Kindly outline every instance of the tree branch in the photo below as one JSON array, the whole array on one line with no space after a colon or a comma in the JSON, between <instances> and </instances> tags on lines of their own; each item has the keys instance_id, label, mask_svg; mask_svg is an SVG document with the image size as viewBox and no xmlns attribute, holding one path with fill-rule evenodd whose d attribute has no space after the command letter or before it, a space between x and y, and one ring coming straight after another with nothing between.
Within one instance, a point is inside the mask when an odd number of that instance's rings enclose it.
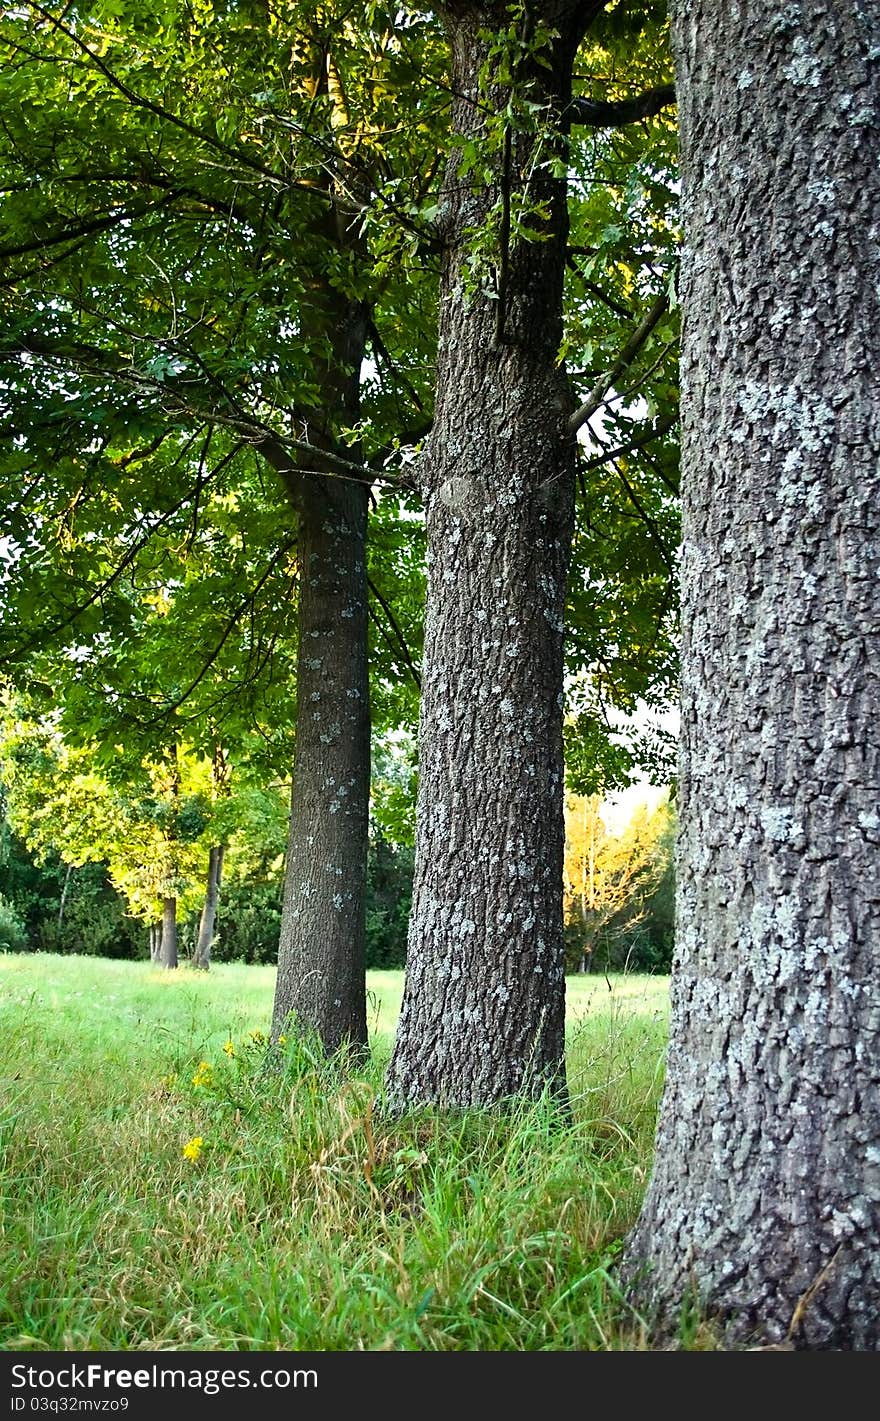
<instances>
[{"instance_id":1,"label":"tree branch","mask_svg":"<svg viewBox=\"0 0 880 1421\"><path fill-rule=\"evenodd\" d=\"M584 403L570 418L568 428L570 433L575 433L594 415L604 402L607 394L617 378L633 361L668 308L669 298L665 292L656 298L649 311L621 352L611 369L600 376Z\"/></svg>"},{"instance_id":2,"label":"tree branch","mask_svg":"<svg viewBox=\"0 0 880 1421\"><path fill-rule=\"evenodd\" d=\"M659 438L677 423L677 416L666 416L659 420L646 431L628 443L590 458L580 465L581 472L585 472L591 469L601 467L645 446Z\"/></svg>"},{"instance_id":3,"label":"tree branch","mask_svg":"<svg viewBox=\"0 0 880 1421\"><path fill-rule=\"evenodd\" d=\"M669 490L677 499L680 495L680 484L672 481L652 454L648 453L647 448L643 449L643 456L649 466Z\"/></svg>"},{"instance_id":4,"label":"tree branch","mask_svg":"<svg viewBox=\"0 0 880 1421\"><path fill-rule=\"evenodd\" d=\"M43 238L34 238L16 247L0 249L0 260L6 260L33 252L43 250L69 241L73 241L113 227L123 221L130 221L162 208L175 200L177 194L172 192L152 202L136 204L127 208L121 208L109 214L86 221L74 228L53 233Z\"/></svg>"},{"instance_id":5,"label":"tree branch","mask_svg":"<svg viewBox=\"0 0 880 1421\"><path fill-rule=\"evenodd\" d=\"M610 296L596 283L584 277L578 269L573 260L573 252L567 258L567 264L570 269L574 270L581 285L616 314L626 319L631 319L632 311L614 298Z\"/></svg>"},{"instance_id":6,"label":"tree branch","mask_svg":"<svg viewBox=\"0 0 880 1421\"><path fill-rule=\"evenodd\" d=\"M140 723L145 728L151 728L159 724L186 702L189 697L205 677L218 658L224 646L235 629L244 613L254 602L259 592L277 568L279 559L295 545L295 539L290 539L283 543L274 553L264 572L247 595L233 610L227 621L220 637L204 661L199 671L183 691L179 693L171 700L166 702L158 714Z\"/></svg>"},{"instance_id":7,"label":"tree branch","mask_svg":"<svg viewBox=\"0 0 880 1421\"><path fill-rule=\"evenodd\" d=\"M609 102L598 101L579 97L572 100L565 112L565 118L570 124L595 128L611 128L620 127L655 115L664 109L676 105L675 87L670 84L646 92L631 99Z\"/></svg>"},{"instance_id":8,"label":"tree branch","mask_svg":"<svg viewBox=\"0 0 880 1421\"><path fill-rule=\"evenodd\" d=\"M277 184L286 186L305 187L309 185L298 183L289 184L274 170L257 161L244 151L231 147L215 137L204 132L169 110L131 89L77 34L49 11L31 0L31 8L56 30L76 46L120 93L134 105L148 111L185 132L198 141Z\"/></svg>"},{"instance_id":9,"label":"tree branch","mask_svg":"<svg viewBox=\"0 0 880 1421\"><path fill-rule=\"evenodd\" d=\"M367 581L369 590L379 603L386 615L393 631L398 645L398 650L402 652L407 669L418 690L421 691L421 675L412 660L405 638L396 619L387 602L369 577ZM392 645L381 622L369 608L373 621L385 637L386 641Z\"/></svg>"},{"instance_id":10,"label":"tree branch","mask_svg":"<svg viewBox=\"0 0 880 1421\"><path fill-rule=\"evenodd\" d=\"M511 126L507 124L504 131L502 177L502 208L499 238L500 258L497 279L494 344L497 349L503 345L507 310L510 245L510 215L512 148Z\"/></svg>"},{"instance_id":11,"label":"tree branch","mask_svg":"<svg viewBox=\"0 0 880 1421\"><path fill-rule=\"evenodd\" d=\"M620 462L615 462L615 468L619 479L629 499L641 520L648 530L657 552L672 579L675 575L675 570L666 550L662 533L656 521L647 511L623 471Z\"/></svg>"},{"instance_id":12,"label":"tree branch","mask_svg":"<svg viewBox=\"0 0 880 1421\"><path fill-rule=\"evenodd\" d=\"M85 601L79 604L59 621L43 627L17 647L3 653L10 662L21 657L33 648L45 645L49 640L75 623L79 617L104 596L119 579L127 568L134 563L138 555L154 535L185 507L192 497L192 489L188 489L184 495L150 524L146 515L140 522L138 535L113 570L92 592ZM243 446L239 445L224 457L216 467L201 482L202 489Z\"/></svg>"},{"instance_id":13,"label":"tree branch","mask_svg":"<svg viewBox=\"0 0 880 1421\"><path fill-rule=\"evenodd\" d=\"M383 361L394 378L399 380L405 387L414 404L420 413L424 413L424 405L418 393L408 379L399 369L384 342L372 316L368 317L368 334L370 342L377 357Z\"/></svg>"},{"instance_id":14,"label":"tree branch","mask_svg":"<svg viewBox=\"0 0 880 1421\"><path fill-rule=\"evenodd\" d=\"M272 432L264 428L261 436L254 441L255 445L281 477L310 475L338 477L344 480L369 484L378 478L397 486L403 486L403 481L395 475L384 474L367 466L348 461L330 451L307 442ZM314 469L304 469L298 464L292 463L288 455L290 450L306 455L321 467Z\"/></svg>"},{"instance_id":15,"label":"tree branch","mask_svg":"<svg viewBox=\"0 0 880 1421\"><path fill-rule=\"evenodd\" d=\"M214 422L237 433L243 440L258 449L282 476L309 473L367 483L379 480L408 490L412 486L400 476L350 461L326 449L275 430L240 405L230 390L209 371L195 352L188 352L191 358L198 360L203 378L198 380L153 377L118 355L85 345L69 345L29 332L0 348L0 359L24 354L62 362L96 378L118 380L155 396L161 404L202 423ZM316 470L304 470L290 458L290 451L316 461ZM230 407L226 411L209 397L213 394Z\"/></svg>"}]
</instances>

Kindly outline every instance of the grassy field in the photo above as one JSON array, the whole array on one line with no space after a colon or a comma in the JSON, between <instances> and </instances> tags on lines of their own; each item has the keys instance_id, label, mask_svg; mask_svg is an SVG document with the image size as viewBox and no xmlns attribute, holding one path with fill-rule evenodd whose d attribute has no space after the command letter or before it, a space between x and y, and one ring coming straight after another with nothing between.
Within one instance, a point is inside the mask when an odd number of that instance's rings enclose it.
<instances>
[{"instance_id":1,"label":"grassy field","mask_svg":"<svg viewBox=\"0 0 880 1421\"><path fill-rule=\"evenodd\" d=\"M45 955L0 956L2 1095L0 1102L0 1346L6 1349L479 1350L635 1349L650 1346L643 1324L621 1298L612 1269L620 1240L635 1217L649 1165L666 1032L668 980L643 977L569 979L569 1073L574 1119L562 1121L549 1105L447 1119L429 1112L391 1121L373 1109L401 995L402 973L372 972L369 981L373 1063L346 1075L290 1041L281 1072L263 1070L274 969L220 964L208 974L160 972L148 965Z\"/></svg>"}]
</instances>

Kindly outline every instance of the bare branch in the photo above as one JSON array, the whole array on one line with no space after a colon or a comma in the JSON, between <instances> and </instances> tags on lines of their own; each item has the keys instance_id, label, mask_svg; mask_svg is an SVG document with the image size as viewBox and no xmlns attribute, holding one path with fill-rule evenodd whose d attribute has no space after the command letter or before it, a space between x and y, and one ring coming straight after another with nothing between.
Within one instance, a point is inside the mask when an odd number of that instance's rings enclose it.
<instances>
[{"instance_id":1,"label":"bare branch","mask_svg":"<svg viewBox=\"0 0 880 1421\"><path fill-rule=\"evenodd\" d=\"M597 101L585 98L574 98L566 110L565 116L569 124L594 128L617 128L653 116L676 103L675 87L670 84L646 92L631 99L609 102Z\"/></svg>"},{"instance_id":2,"label":"bare branch","mask_svg":"<svg viewBox=\"0 0 880 1421\"><path fill-rule=\"evenodd\" d=\"M399 650L402 654L408 671L417 688L421 691L421 675L412 660L405 637L389 605L369 576L367 580L369 590L379 603L385 613L394 634ZM386 637L387 642L389 640L378 618L373 613L373 620Z\"/></svg>"},{"instance_id":3,"label":"bare branch","mask_svg":"<svg viewBox=\"0 0 880 1421\"><path fill-rule=\"evenodd\" d=\"M584 403L570 418L568 428L571 433L576 433L597 411L605 401L607 394L620 374L631 364L668 308L669 298L665 292L656 298L649 311L621 352L611 369L600 376Z\"/></svg>"},{"instance_id":4,"label":"bare branch","mask_svg":"<svg viewBox=\"0 0 880 1421\"><path fill-rule=\"evenodd\" d=\"M677 423L677 416L665 416L643 433L626 444L591 457L580 465L581 472L600 467L615 461L636 450L642 449L659 438ZM668 481L664 480L669 488Z\"/></svg>"}]
</instances>

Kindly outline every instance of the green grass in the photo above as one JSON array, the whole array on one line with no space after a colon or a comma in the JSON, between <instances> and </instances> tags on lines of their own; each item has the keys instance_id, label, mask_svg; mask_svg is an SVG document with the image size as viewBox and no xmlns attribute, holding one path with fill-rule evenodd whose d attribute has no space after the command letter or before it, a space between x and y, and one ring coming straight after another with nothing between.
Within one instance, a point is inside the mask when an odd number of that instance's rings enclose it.
<instances>
[{"instance_id":1,"label":"green grass","mask_svg":"<svg viewBox=\"0 0 880 1421\"><path fill-rule=\"evenodd\" d=\"M264 1070L264 1046L250 1034L268 1030L274 969L219 964L209 974L163 973L146 964L43 955L0 956L0 1019L3 1089L0 1120L0 1346L8 1349L483 1350L635 1349L650 1345L643 1326L620 1296L612 1269L619 1242L636 1216L649 1165L666 1033L667 980L642 977L569 979L571 1120L560 1119L550 1104L446 1118L430 1111L392 1121L373 1109L403 987L400 972L369 974L373 1062L348 1074L290 1041L281 1071ZM197 1160L185 1158L182 1148L196 1136L204 1141Z\"/></svg>"}]
</instances>

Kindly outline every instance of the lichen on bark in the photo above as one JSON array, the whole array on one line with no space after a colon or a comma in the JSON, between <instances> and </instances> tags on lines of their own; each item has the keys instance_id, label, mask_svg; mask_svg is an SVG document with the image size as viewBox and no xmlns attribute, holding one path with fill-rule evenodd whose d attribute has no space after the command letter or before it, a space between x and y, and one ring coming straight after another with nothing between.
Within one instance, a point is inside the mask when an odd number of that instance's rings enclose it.
<instances>
[{"instance_id":1,"label":"lichen on bark","mask_svg":"<svg viewBox=\"0 0 880 1421\"><path fill-rule=\"evenodd\" d=\"M683 620L677 930L670 1051L651 1182L641 1217L627 1244L624 1268L635 1300L672 1334L683 1303L694 1299L733 1344L880 1349L880 879L877 824L880 783L880 400L876 374L880 352L880 98L877 0L855 7L756 0L730 5L679 0L673 6L684 204L682 402Z\"/></svg>"},{"instance_id":2,"label":"lichen on bark","mask_svg":"<svg viewBox=\"0 0 880 1421\"><path fill-rule=\"evenodd\" d=\"M564 968L561 891L563 850L562 667L563 610L573 517L575 442L567 423L574 404L559 356L567 217L565 179L553 174L551 146L543 163L535 163L536 134L524 125L493 149L486 141L487 114L503 112L511 90L493 84L488 35L510 20L504 5L459 3L445 7L453 61L453 128L462 144L483 142L491 175L484 185L461 170L461 150L453 153L445 178L445 235L435 421L421 467L428 536L429 574L420 730L420 766L415 877L403 1007L386 1084L392 1110L427 1102L449 1107L489 1106L521 1093L561 1089L564 1078ZM469 280L472 236L504 197L505 173L515 188L531 172L533 200L546 203L542 241L519 240L497 250L496 300L488 299ZM531 18L556 25L556 36L524 78L532 101L546 104L559 125L569 99L572 65L586 6L560 4L528 7Z\"/></svg>"}]
</instances>

